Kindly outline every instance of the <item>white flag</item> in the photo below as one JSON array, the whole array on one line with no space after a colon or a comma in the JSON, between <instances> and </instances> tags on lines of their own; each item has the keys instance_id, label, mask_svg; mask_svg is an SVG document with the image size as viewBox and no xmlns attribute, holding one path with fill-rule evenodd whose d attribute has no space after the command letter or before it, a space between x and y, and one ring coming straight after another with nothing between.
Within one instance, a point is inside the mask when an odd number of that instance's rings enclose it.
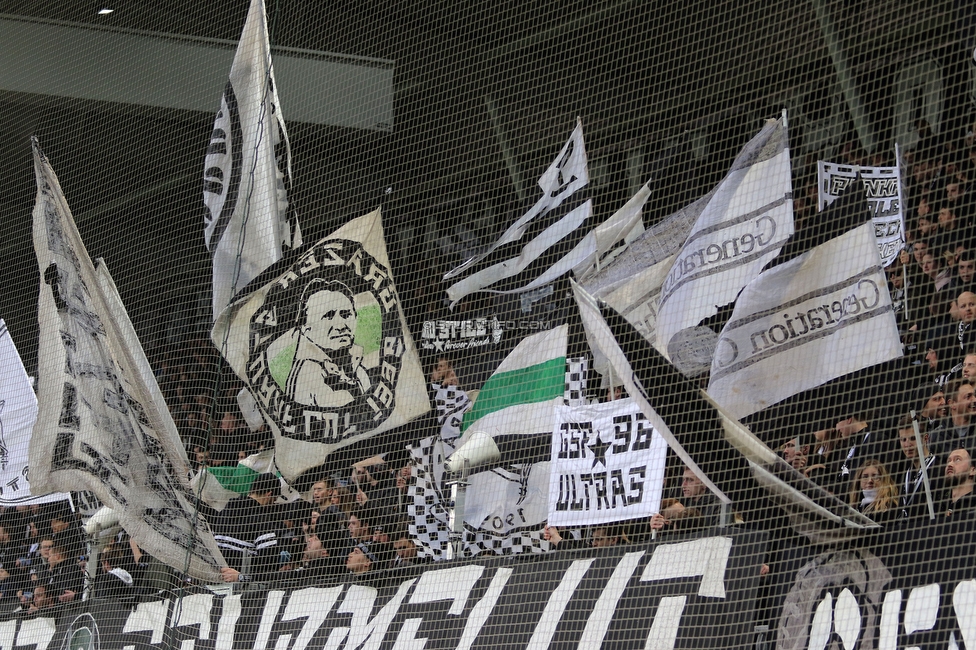
<instances>
[{"instance_id":1,"label":"white flag","mask_svg":"<svg viewBox=\"0 0 976 650\"><path fill-rule=\"evenodd\" d=\"M784 264L763 273L743 290L731 317L719 338L712 366L708 393L737 420L831 379L901 356L902 346L871 222L867 223L829 241Z\"/></svg>"},{"instance_id":2,"label":"white flag","mask_svg":"<svg viewBox=\"0 0 976 650\"><path fill-rule=\"evenodd\" d=\"M608 264L623 251L625 246L637 239L644 231L642 216L642 209L650 195L650 188L645 184L634 196L611 217L588 233L581 242L584 247L581 253L586 256L572 269L578 282L582 282Z\"/></svg>"},{"instance_id":3,"label":"white flag","mask_svg":"<svg viewBox=\"0 0 976 650\"><path fill-rule=\"evenodd\" d=\"M556 407L550 468L548 524L556 526L583 526L649 517L659 512L664 482L667 443L647 421L640 409L630 397L600 404Z\"/></svg>"},{"instance_id":4,"label":"white flag","mask_svg":"<svg viewBox=\"0 0 976 650\"><path fill-rule=\"evenodd\" d=\"M562 325L553 329L537 333L523 339L502 362L481 389L472 407L464 416L463 435L456 445L459 449L475 431L482 431L497 441L504 438L535 436L548 440L551 436L556 406L562 404L565 393L568 326ZM474 554L486 551L500 553L544 550L539 534L546 519L548 509L549 461L527 462L503 458L503 464L489 471L476 472L471 476L464 515L469 551Z\"/></svg>"},{"instance_id":5,"label":"white flag","mask_svg":"<svg viewBox=\"0 0 976 650\"><path fill-rule=\"evenodd\" d=\"M603 268L577 279L587 293L604 300L623 316L654 346L658 347L657 326L657 313L662 287L672 268L678 252L692 228L716 191L714 188L711 192L677 211L636 237L627 248ZM621 378L615 375L598 345L589 342L594 361L593 367L603 378L603 387L623 385Z\"/></svg>"},{"instance_id":6,"label":"white flag","mask_svg":"<svg viewBox=\"0 0 976 650\"><path fill-rule=\"evenodd\" d=\"M276 90L263 0L251 0L249 11L216 118L205 160L204 183L204 201L206 208L205 241L213 257L213 313L215 319L237 293L255 277L282 257L282 247L297 248L303 242L296 218L290 218L285 182L290 179L290 149Z\"/></svg>"},{"instance_id":7,"label":"white flag","mask_svg":"<svg viewBox=\"0 0 976 650\"><path fill-rule=\"evenodd\" d=\"M68 493L56 493L38 496L32 495L29 477L28 449L38 410L36 395L4 321L0 319L0 505L8 507L43 503L68 499Z\"/></svg>"},{"instance_id":8,"label":"white flag","mask_svg":"<svg viewBox=\"0 0 976 650\"><path fill-rule=\"evenodd\" d=\"M430 410L425 381L411 334L406 326L387 255L380 210L353 220L303 252L290 266L282 266L276 278L229 306L216 320L211 337L255 399L275 437L276 463L283 476L291 482L306 470L321 466L332 451L397 427Z\"/></svg>"},{"instance_id":9,"label":"white flag","mask_svg":"<svg viewBox=\"0 0 976 650\"><path fill-rule=\"evenodd\" d=\"M592 202L584 191L589 181L581 121L578 122L569 140L537 183L544 193L534 206L507 229L505 233L486 250L444 275L445 280L454 278L477 267L477 271L451 285L446 292L453 304L474 292L517 293L535 289L551 282L586 261L595 251L594 242L585 241L585 237L597 224L592 214ZM491 287L504 280L518 288L502 291Z\"/></svg>"},{"instance_id":10,"label":"white flag","mask_svg":"<svg viewBox=\"0 0 976 650\"><path fill-rule=\"evenodd\" d=\"M586 334L587 340L591 347L599 348L616 377L621 377L624 388L644 415L650 425L664 438L668 445L675 453L702 481L708 489L726 503L730 502L729 498L704 474L698 465L678 441L668 426L651 404L643 385L603 317L595 299L579 285L572 281L574 296Z\"/></svg>"},{"instance_id":11,"label":"white flag","mask_svg":"<svg viewBox=\"0 0 976 650\"><path fill-rule=\"evenodd\" d=\"M754 279L794 232L789 153L785 113L780 119L770 121L743 149L705 207L686 240L662 286L657 315L658 350L667 352L672 338L680 331L697 325L704 319L717 313L718 308L732 302L744 286Z\"/></svg>"},{"instance_id":12,"label":"white flag","mask_svg":"<svg viewBox=\"0 0 976 650\"><path fill-rule=\"evenodd\" d=\"M891 265L904 245L904 222L900 172L899 167L864 167L835 164L818 160L818 210L823 210L845 191L850 183L860 181L864 186L868 207L875 225L875 235L883 266Z\"/></svg>"},{"instance_id":13,"label":"white flag","mask_svg":"<svg viewBox=\"0 0 976 650\"><path fill-rule=\"evenodd\" d=\"M193 498L187 482L187 460L169 412L153 398L159 393L151 373L146 375L140 346L117 297L108 292L106 278L99 279L79 235L55 174L34 140L34 158L38 190L34 213L34 242L41 278L38 313L40 327L38 400L41 405L30 444L31 483L36 490L92 490L104 504L120 514L120 523L139 545L160 560L203 581L218 581L223 560L204 519L193 511Z\"/></svg>"}]
</instances>

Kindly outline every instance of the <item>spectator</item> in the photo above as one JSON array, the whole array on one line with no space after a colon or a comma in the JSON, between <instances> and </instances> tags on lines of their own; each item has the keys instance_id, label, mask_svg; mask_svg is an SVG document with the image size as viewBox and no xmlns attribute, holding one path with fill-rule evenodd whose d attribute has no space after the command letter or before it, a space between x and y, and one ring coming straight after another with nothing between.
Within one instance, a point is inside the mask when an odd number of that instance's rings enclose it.
<instances>
[{"instance_id":1,"label":"spectator","mask_svg":"<svg viewBox=\"0 0 976 650\"><path fill-rule=\"evenodd\" d=\"M973 416L976 411L976 382L964 379L956 379L949 382L946 386L946 395L949 412L949 419L944 430L929 432L929 442L932 452L939 455L947 454L952 448L967 447L976 441L976 432L973 425Z\"/></svg>"},{"instance_id":2,"label":"spectator","mask_svg":"<svg viewBox=\"0 0 976 650\"><path fill-rule=\"evenodd\" d=\"M809 455L807 467L805 471L806 476L826 489L833 490L832 480L837 474L843 459L838 457L847 449L840 449L841 438L840 434L836 428L817 430L813 434L814 441L813 452Z\"/></svg>"},{"instance_id":3,"label":"spectator","mask_svg":"<svg viewBox=\"0 0 976 650\"><path fill-rule=\"evenodd\" d=\"M318 535L307 535L306 540L306 546L302 556L301 573L302 577L314 579L341 575L341 563L342 557L339 553L340 549L326 544Z\"/></svg>"},{"instance_id":4,"label":"spectator","mask_svg":"<svg viewBox=\"0 0 976 650\"><path fill-rule=\"evenodd\" d=\"M346 567L349 572L354 575L362 575L371 571L378 562L376 555L371 551L369 546L365 543L358 543L348 554L346 561Z\"/></svg>"},{"instance_id":5,"label":"spectator","mask_svg":"<svg viewBox=\"0 0 976 650\"><path fill-rule=\"evenodd\" d=\"M63 603L72 602L76 597L80 599L83 587L83 571L77 561L77 556L69 555L69 549L55 541L48 554L48 573L40 580L39 585L45 587L49 596L58 602Z\"/></svg>"},{"instance_id":6,"label":"spectator","mask_svg":"<svg viewBox=\"0 0 976 650\"><path fill-rule=\"evenodd\" d=\"M69 556L76 558L84 555L86 546L80 524L68 501L60 501L51 504L48 514L50 518L50 527L53 538L58 545L62 547Z\"/></svg>"},{"instance_id":7,"label":"spectator","mask_svg":"<svg viewBox=\"0 0 976 650\"><path fill-rule=\"evenodd\" d=\"M974 286L974 279L976 279L976 252L968 250L964 250L958 257L954 276L951 281L949 287L957 296L964 291L973 292Z\"/></svg>"},{"instance_id":8,"label":"spectator","mask_svg":"<svg viewBox=\"0 0 976 650\"><path fill-rule=\"evenodd\" d=\"M415 565L419 562L416 544L405 531L393 542L393 547L396 554L396 558L394 562L394 567L403 567Z\"/></svg>"},{"instance_id":9,"label":"spectator","mask_svg":"<svg viewBox=\"0 0 976 650\"><path fill-rule=\"evenodd\" d=\"M720 521L722 504L716 496L707 490L704 484L691 469L684 467L681 484L682 498L674 502L666 500L662 500L662 512L656 514L651 518L650 525L652 530L664 530L681 520L680 529L689 529L695 527L711 527L719 525Z\"/></svg>"},{"instance_id":10,"label":"spectator","mask_svg":"<svg viewBox=\"0 0 976 650\"><path fill-rule=\"evenodd\" d=\"M94 585L94 597L99 598L120 598L133 596L135 592L135 580L133 575L119 565L124 562L123 550L112 545L98 556L101 563L102 573L95 578Z\"/></svg>"},{"instance_id":11,"label":"spectator","mask_svg":"<svg viewBox=\"0 0 976 650\"><path fill-rule=\"evenodd\" d=\"M330 501L329 497L332 489L331 481L324 479L314 483L311 490L311 500L314 508L322 510L326 508L330 505Z\"/></svg>"},{"instance_id":12,"label":"spectator","mask_svg":"<svg viewBox=\"0 0 976 650\"><path fill-rule=\"evenodd\" d=\"M970 521L973 517L976 498L973 494L974 479L976 472L971 456L968 450L964 448L955 448L948 455L945 470L945 478L946 490L941 511L944 516L956 520L963 518Z\"/></svg>"},{"instance_id":13,"label":"spectator","mask_svg":"<svg viewBox=\"0 0 976 650\"><path fill-rule=\"evenodd\" d=\"M53 607L56 603L55 599L48 592L48 588L43 585L36 585L31 596L24 601L28 603L28 611L33 612L42 609Z\"/></svg>"},{"instance_id":14,"label":"spectator","mask_svg":"<svg viewBox=\"0 0 976 650\"><path fill-rule=\"evenodd\" d=\"M890 523L903 515L899 504L898 489L886 467L876 458L865 459L855 474L849 489L849 504L880 524Z\"/></svg>"},{"instance_id":15,"label":"spectator","mask_svg":"<svg viewBox=\"0 0 976 650\"><path fill-rule=\"evenodd\" d=\"M938 437L946 426L945 420L948 414L948 408L943 389L936 384L925 384L917 389L915 393L915 404L920 421L927 432L934 432Z\"/></svg>"},{"instance_id":16,"label":"spectator","mask_svg":"<svg viewBox=\"0 0 976 650\"><path fill-rule=\"evenodd\" d=\"M590 547L595 548L614 546L621 542L622 536L619 526L599 525L592 528L589 539L564 539L558 529L547 525L544 529L543 536L553 547L562 550L571 550Z\"/></svg>"},{"instance_id":17,"label":"spectator","mask_svg":"<svg viewBox=\"0 0 976 650\"><path fill-rule=\"evenodd\" d=\"M960 371L961 373L961 378L969 380L976 380L976 352L971 351L964 356Z\"/></svg>"},{"instance_id":18,"label":"spectator","mask_svg":"<svg viewBox=\"0 0 976 650\"><path fill-rule=\"evenodd\" d=\"M361 508L349 516L348 523L348 528L349 536L353 544L364 543L371 541L372 536L371 523Z\"/></svg>"},{"instance_id":19,"label":"spectator","mask_svg":"<svg viewBox=\"0 0 976 650\"><path fill-rule=\"evenodd\" d=\"M230 565L220 570L224 582L247 582L252 580L265 581L276 577L279 564L279 551L276 533L279 523L276 519L276 511L273 505L280 492L280 481L273 473L262 473L254 479L248 495L233 499L214 519L213 527L218 545ZM242 572L245 557L250 557L250 568L246 574Z\"/></svg>"},{"instance_id":20,"label":"spectator","mask_svg":"<svg viewBox=\"0 0 976 650\"><path fill-rule=\"evenodd\" d=\"M839 493L840 488L845 488L858 469L863 459L868 458L887 458L893 450L888 448L880 438L871 431L870 424L874 415L870 412L864 410L836 423L835 428L840 435L840 443L839 448L846 450L838 472L834 477L835 487L834 492Z\"/></svg>"},{"instance_id":21,"label":"spectator","mask_svg":"<svg viewBox=\"0 0 976 650\"><path fill-rule=\"evenodd\" d=\"M808 460L809 448L808 444L798 448L798 439L795 438L786 442L780 449L780 454L783 459L795 469L802 472L806 470Z\"/></svg>"},{"instance_id":22,"label":"spectator","mask_svg":"<svg viewBox=\"0 0 976 650\"><path fill-rule=\"evenodd\" d=\"M972 326L976 316L976 294L969 291L961 291L954 302L959 318L958 322L952 320L934 329L932 345L937 352L942 366L951 368L962 360L965 353L971 349L976 348L976 333Z\"/></svg>"},{"instance_id":23,"label":"spectator","mask_svg":"<svg viewBox=\"0 0 976 650\"><path fill-rule=\"evenodd\" d=\"M348 516L356 509L355 495L346 488L342 486L336 486L329 492L329 505L326 512Z\"/></svg>"}]
</instances>

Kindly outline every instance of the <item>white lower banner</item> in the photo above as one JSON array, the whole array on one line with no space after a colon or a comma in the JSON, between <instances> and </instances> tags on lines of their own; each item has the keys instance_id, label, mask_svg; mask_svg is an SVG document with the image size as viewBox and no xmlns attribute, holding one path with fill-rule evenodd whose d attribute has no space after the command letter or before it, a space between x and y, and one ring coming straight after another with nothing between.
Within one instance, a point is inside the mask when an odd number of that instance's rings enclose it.
<instances>
[{"instance_id":1,"label":"white lower banner","mask_svg":"<svg viewBox=\"0 0 976 650\"><path fill-rule=\"evenodd\" d=\"M555 526L583 526L649 517L659 511L664 477L667 443L654 429L633 400L629 398L600 404L556 407L550 473L548 524Z\"/></svg>"}]
</instances>

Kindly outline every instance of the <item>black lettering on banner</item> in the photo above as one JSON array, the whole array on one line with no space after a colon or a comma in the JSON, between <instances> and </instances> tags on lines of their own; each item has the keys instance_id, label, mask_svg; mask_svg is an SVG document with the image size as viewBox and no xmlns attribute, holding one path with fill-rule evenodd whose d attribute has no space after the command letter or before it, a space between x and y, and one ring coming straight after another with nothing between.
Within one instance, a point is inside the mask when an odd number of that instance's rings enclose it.
<instances>
[{"instance_id":1,"label":"black lettering on banner","mask_svg":"<svg viewBox=\"0 0 976 650\"><path fill-rule=\"evenodd\" d=\"M64 429L68 429L76 432L80 430L80 418L78 412L78 398L77 389L75 385L69 382L65 382L63 387L61 412L59 418L58 427Z\"/></svg>"},{"instance_id":2,"label":"black lettering on banner","mask_svg":"<svg viewBox=\"0 0 976 650\"><path fill-rule=\"evenodd\" d=\"M783 311L780 322L766 320L756 329L746 334L737 330L773 316L773 310L761 312L729 322L715 349L721 350L720 363L721 370L712 374L713 381L777 353L781 349L789 349L827 336L834 331L886 313L892 309L891 305L882 306L882 289L876 277L882 272L880 265L866 269L847 279L791 300L780 307ZM804 310L814 299L818 301L840 293L839 298ZM748 336L748 347L736 345L733 337L740 338ZM742 347L749 351L743 358L738 358ZM795 312L789 308L798 308Z\"/></svg>"},{"instance_id":3,"label":"black lettering on banner","mask_svg":"<svg viewBox=\"0 0 976 650\"><path fill-rule=\"evenodd\" d=\"M628 485L629 493L627 496L627 505L636 505L643 502L644 484L644 480L646 477L646 466L631 467L628 474L630 480Z\"/></svg>"},{"instance_id":4,"label":"black lettering on banner","mask_svg":"<svg viewBox=\"0 0 976 650\"><path fill-rule=\"evenodd\" d=\"M560 440L560 450L557 455L557 458L564 459L579 459L585 456L584 448L586 441L592 434L592 423L565 423L560 423L559 429L561 433Z\"/></svg>"},{"instance_id":5,"label":"black lettering on banner","mask_svg":"<svg viewBox=\"0 0 976 650\"><path fill-rule=\"evenodd\" d=\"M641 451L649 449L652 443L653 428L649 424L644 417L642 413L639 412L634 414L636 422L637 433L631 447L631 451Z\"/></svg>"},{"instance_id":6,"label":"black lettering on banner","mask_svg":"<svg viewBox=\"0 0 976 650\"><path fill-rule=\"evenodd\" d=\"M630 415L613 416L614 432L614 442L612 449L614 454L626 453L629 449L631 441L631 436L632 420Z\"/></svg>"},{"instance_id":7,"label":"black lettering on banner","mask_svg":"<svg viewBox=\"0 0 976 650\"><path fill-rule=\"evenodd\" d=\"M98 479L122 508L128 505L128 500L122 491L115 485L115 480L124 486L128 486L128 479L117 469L113 463L90 445L84 442L80 443L82 454L91 458L91 464L85 460L75 457L72 451L75 440L75 434L67 432L58 432L52 456L51 471L66 470L74 470L86 473Z\"/></svg>"},{"instance_id":8,"label":"black lettering on banner","mask_svg":"<svg viewBox=\"0 0 976 650\"><path fill-rule=\"evenodd\" d=\"M754 211L713 228L706 228L690 237L662 285L660 304L664 304L676 290L686 283L698 277L720 271L723 266L733 266L750 262L766 254L766 247L782 245L776 240L777 226L776 220L767 213L783 205L789 194ZM746 222L751 222L751 231L726 239L706 244L698 241L706 237L715 236L716 232L737 226ZM699 246L697 250L691 247Z\"/></svg>"}]
</instances>

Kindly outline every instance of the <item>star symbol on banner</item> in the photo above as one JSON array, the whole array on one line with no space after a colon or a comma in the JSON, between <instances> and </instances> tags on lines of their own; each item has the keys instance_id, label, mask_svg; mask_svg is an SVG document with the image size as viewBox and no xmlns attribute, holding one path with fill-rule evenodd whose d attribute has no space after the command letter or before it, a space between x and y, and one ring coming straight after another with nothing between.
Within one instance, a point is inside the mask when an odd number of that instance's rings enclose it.
<instances>
[{"instance_id":1,"label":"star symbol on banner","mask_svg":"<svg viewBox=\"0 0 976 650\"><path fill-rule=\"evenodd\" d=\"M596 434L593 439L592 444L588 445L589 449L593 452L594 456L592 467L596 466L598 462L603 464L605 469L607 466L606 455L607 451L612 445L612 443L601 441L598 433L595 432Z\"/></svg>"},{"instance_id":2,"label":"star symbol on banner","mask_svg":"<svg viewBox=\"0 0 976 650\"><path fill-rule=\"evenodd\" d=\"M438 338L436 340L435 338L433 343L435 351L444 351L444 341Z\"/></svg>"}]
</instances>

